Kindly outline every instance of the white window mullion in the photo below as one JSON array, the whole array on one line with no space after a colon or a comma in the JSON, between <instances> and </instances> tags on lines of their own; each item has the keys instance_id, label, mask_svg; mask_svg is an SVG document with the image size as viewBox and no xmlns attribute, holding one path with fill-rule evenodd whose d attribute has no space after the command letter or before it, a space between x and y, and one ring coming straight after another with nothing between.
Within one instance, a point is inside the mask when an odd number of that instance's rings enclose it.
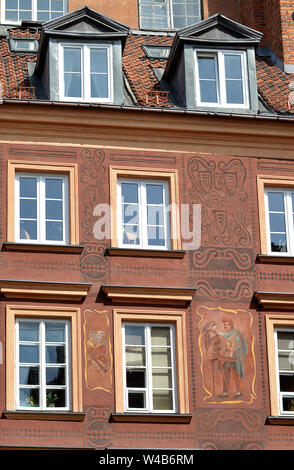
<instances>
[{"instance_id":1,"label":"white window mullion","mask_svg":"<svg viewBox=\"0 0 294 470\"><path fill-rule=\"evenodd\" d=\"M219 102L221 106L226 106L227 102L226 84L225 63L225 56L223 52L218 52L217 56L218 58L218 65L219 69L218 73L219 79Z\"/></svg>"},{"instance_id":2,"label":"white window mullion","mask_svg":"<svg viewBox=\"0 0 294 470\"><path fill-rule=\"evenodd\" d=\"M147 324L145 329L146 331L146 368L147 394L148 398L147 403L147 409L152 412L153 412L153 406L152 385L152 365L151 344L151 329L149 324Z\"/></svg>"},{"instance_id":3,"label":"white window mullion","mask_svg":"<svg viewBox=\"0 0 294 470\"><path fill-rule=\"evenodd\" d=\"M146 182L142 181L140 183L140 197L139 201L140 215L140 221L141 219L140 228L140 242L141 240L140 246L143 247L148 247L148 240L147 219L147 203L146 186Z\"/></svg>"},{"instance_id":4,"label":"white window mullion","mask_svg":"<svg viewBox=\"0 0 294 470\"><path fill-rule=\"evenodd\" d=\"M45 335L45 325L44 321L41 321L40 326L40 380L40 401L41 409L45 409L46 405L46 356Z\"/></svg>"}]
</instances>

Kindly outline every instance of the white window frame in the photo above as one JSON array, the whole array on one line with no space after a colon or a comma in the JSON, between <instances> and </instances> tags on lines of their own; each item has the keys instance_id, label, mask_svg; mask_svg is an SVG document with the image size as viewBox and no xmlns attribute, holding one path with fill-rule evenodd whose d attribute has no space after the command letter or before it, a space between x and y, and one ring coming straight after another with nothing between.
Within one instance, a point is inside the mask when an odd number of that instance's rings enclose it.
<instances>
[{"instance_id":1,"label":"white window frame","mask_svg":"<svg viewBox=\"0 0 294 470\"><path fill-rule=\"evenodd\" d=\"M164 28L160 28L165 30L170 29L176 29L174 25L173 3L175 1L173 0L166 0L167 6L167 26ZM140 23L140 27L141 25L141 5L139 2L139 9ZM203 0L199 0L200 13L199 17L201 21L201 1ZM151 29L155 29L151 27L149 28ZM146 27L143 28L146 29ZM159 29L159 28L156 28L156 29Z\"/></svg>"},{"instance_id":2,"label":"white window frame","mask_svg":"<svg viewBox=\"0 0 294 470\"><path fill-rule=\"evenodd\" d=\"M19 410L40 411L68 411L72 408L71 397L71 365L70 361L71 355L70 339L71 335L70 330L70 322L67 320L40 318L29 319L25 318L17 318L15 324L15 359L15 409ZM19 344L22 343L19 339L19 322L28 322L39 323L39 333L40 337L38 342L39 346L39 385L29 385L25 386L19 383L19 368L23 364L19 362ZM51 367L65 366L66 370L65 379L65 385L46 385L46 344L54 345L62 343L46 343L45 338L45 323L63 323L65 326L65 352L66 360L65 364L50 364ZM20 404L19 395L19 388L26 388L31 389L36 388L40 388L40 406L25 406ZM46 401L46 389L51 389L61 389L65 390L65 407L48 407ZM36 363L25 363L26 366L36 366ZM25 342L25 344L36 344L36 342Z\"/></svg>"},{"instance_id":3,"label":"white window frame","mask_svg":"<svg viewBox=\"0 0 294 470\"><path fill-rule=\"evenodd\" d=\"M20 25L23 20L14 21L8 20L6 18L6 0L1 0L1 20L2 24L15 24ZM32 0L32 16L31 21L38 21L37 18L37 0ZM67 0L63 0L63 11L61 16L62 16L67 13Z\"/></svg>"},{"instance_id":4,"label":"white window frame","mask_svg":"<svg viewBox=\"0 0 294 470\"><path fill-rule=\"evenodd\" d=\"M275 188L266 187L264 191L265 203L266 226L267 244L268 254L279 256L294 256L294 230L293 217L294 207L292 207L292 201L291 194L294 193L294 187L293 189L281 187L282 188L274 187ZM286 237L287 247L288 251L284 252L271 251L271 239L269 214L268 193L270 192L284 193L285 224L286 228Z\"/></svg>"},{"instance_id":5,"label":"white window frame","mask_svg":"<svg viewBox=\"0 0 294 470\"><path fill-rule=\"evenodd\" d=\"M58 245L65 245L69 243L69 203L68 180L68 176L66 175L49 173L51 174L16 172L15 177L15 242L31 244L33 243L37 244ZM54 241L54 240L46 240L46 225L45 194L45 178L62 179L63 197L63 240ZM22 177L29 177L37 179L37 240L20 238L20 189L19 179Z\"/></svg>"},{"instance_id":6,"label":"white window frame","mask_svg":"<svg viewBox=\"0 0 294 470\"><path fill-rule=\"evenodd\" d=\"M113 88L113 49L111 44L94 44L72 43L59 43L59 82L60 98L62 101L81 102L113 103ZM90 70L90 49L107 49L108 71L108 97L104 98L92 98L91 95ZM82 97L66 97L64 91L64 47L76 48L81 50L81 79Z\"/></svg>"},{"instance_id":7,"label":"white window frame","mask_svg":"<svg viewBox=\"0 0 294 470\"><path fill-rule=\"evenodd\" d=\"M245 109L249 108L249 89L248 76L247 55L246 51L226 50L203 50L195 49L196 89L196 100L197 106L210 107L217 107ZM242 104L227 103L226 90L225 61L225 55L237 55L241 57L242 77L243 91L244 103ZM217 102L214 103L201 101L200 85L198 61L198 57L205 57L214 58L216 73L217 95Z\"/></svg>"},{"instance_id":8,"label":"white window frame","mask_svg":"<svg viewBox=\"0 0 294 470\"><path fill-rule=\"evenodd\" d=\"M163 323L124 322L122 325L123 371L124 397L124 402L125 412L144 413L177 413L177 388L176 365L175 336L174 324ZM151 328L155 326L162 327L168 327L170 331L171 367L172 375L172 387L168 390L172 391L173 410L154 410L152 400L152 369L151 346ZM146 387L142 389L138 388L127 388L126 379L126 359L125 326L130 326L143 326L145 333L145 347L146 355L145 353L146 365ZM133 391L141 391L145 392L145 408L128 408L128 390ZM142 367L138 365L138 369L142 369ZM168 367L163 367L161 368L165 369ZM132 367L133 370L136 367Z\"/></svg>"},{"instance_id":9,"label":"white window frame","mask_svg":"<svg viewBox=\"0 0 294 470\"><path fill-rule=\"evenodd\" d=\"M294 328L290 328L276 327L274 330L274 341L275 345L276 363L276 379L278 398L279 415L285 415L289 416L289 415L294 417L294 411L283 411L283 397L286 397L293 398L294 401L294 391L292 392L282 392L280 389L279 377L280 373L278 355L278 343L277 336L278 332L284 331L289 332L289 331L294 332ZM285 376L287 372L288 371L284 371ZM294 369L292 373L294 374ZM287 373L290 374L290 372Z\"/></svg>"},{"instance_id":10,"label":"white window frame","mask_svg":"<svg viewBox=\"0 0 294 470\"><path fill-rule=\"evenodd\" d=\"M118 186L117 191L117 203L118 211L117 209L118 237L118 246L122 248L144 249L165 250L170 249L170 225L169 202L169 191L168 182L166 181L147 179L132 179L118 178L117 182ZM146 190L146 184L152 184L162 186L163 190L164 222L165 245L148 245L147 222L147 213ZM138 215L139 221L139 230L140 244L127 244L123 243L122 216L122 206L121 183L134 183L138 184L138 205L139 211Z\"/></svg>"}]
</instances>

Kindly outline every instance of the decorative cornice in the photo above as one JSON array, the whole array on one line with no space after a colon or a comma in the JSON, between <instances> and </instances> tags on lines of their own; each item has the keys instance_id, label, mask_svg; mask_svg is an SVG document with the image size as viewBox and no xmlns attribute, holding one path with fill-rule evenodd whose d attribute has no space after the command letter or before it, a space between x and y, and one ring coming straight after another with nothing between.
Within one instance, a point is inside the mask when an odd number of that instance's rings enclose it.
<instances>
[{"instance_id":1,"label":"decorative cornice","mask_svg":"<svg viewBox=\"0 0 294 470\"><path fill-rule=\"evenodd\" d=\"M58 282L33 281L29 280L14 280L0 279L0 294L4 296L4 298L11 299L47 300L63 300L80 301L85 297L86 297L90 289L91 285L90 283L80 283Z\"/></svg>"},{"instance_id":2,"label":"decorative cornice","mask_svg":"<svg viewBox=\"0 0 294 470\"><path fill-rule=\"evenodd\" d=\"M126 303L140 303L162 305L168 304L181 305L185 305L191 302L196 291L196 288L174 287L162 287L140 286L130 286L108 285L101 286L101 291L107 299L113 302Z\"/></svg>"},{"instance_id":3,"label":"decorative cornice","mask_svg":"<svg viewBox=\"0 0 294 470\"><path fill-rule=\"evenodd\" d=\"M255 292L254 295L260 305L265 308L277 308L285 310L286 309L294 309L294 293L269 292Z\"/></svg>"}]
</instances>

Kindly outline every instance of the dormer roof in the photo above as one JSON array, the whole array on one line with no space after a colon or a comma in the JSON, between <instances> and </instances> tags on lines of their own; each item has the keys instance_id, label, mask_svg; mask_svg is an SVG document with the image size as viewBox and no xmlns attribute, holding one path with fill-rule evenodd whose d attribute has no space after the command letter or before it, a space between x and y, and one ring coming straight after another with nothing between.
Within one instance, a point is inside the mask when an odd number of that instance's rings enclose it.
<instances>
[{"instance_id":1,"label":"dormer roof","mask_svg":"<svg viewBox=\"0 0 294 470\"><path fill-rule=\"evenodd\" d=\"M48 43L49 37L55 37L69 39L75 38L100 39L120 39L124 47L130 28L127 26L95 11L86 6L50 21L43 23L40 35L40 45L36 68L36 72L41 69Z\"/></svg>"},{"instance_id":2,"label":"dormer roof","mask_svg":"<svg viewBox=\"0 0 294 470\"><path fill-rule=\"evenodd\" d=\"M240 24L218 13L205 20L183 29L177 32L171 50L168 63L165 72L165 77L167 77L170 69L181 50L184 44L191 43L197 47L209 47L213 48L228 47L234 48L243 46L252 47L252 46L257 47L262 37L262 33L248 27Z\"/></svg>"}]
</instances>

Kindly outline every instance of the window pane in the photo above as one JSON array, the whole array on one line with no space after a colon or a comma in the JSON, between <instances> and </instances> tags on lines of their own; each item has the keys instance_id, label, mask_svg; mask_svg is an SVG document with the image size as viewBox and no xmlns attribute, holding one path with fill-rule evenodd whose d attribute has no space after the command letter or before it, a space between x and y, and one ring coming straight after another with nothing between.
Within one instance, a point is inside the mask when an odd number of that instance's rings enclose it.
<instances>
[{"instance_id":1,"label":"window pane","mask_svg":"<svg viewBox=\"0 0 294 470\"><path fill-rule=\"evenodd\" d=\"M285 392L294 392L294 375L280 375L280 391Z\"/></svg>"},{"instance_id":2,"label":"window pane","mask_svg":"<svg viewBox=\"0 0 294 470\"><path fill-rule=\"evenodd\" d=\"M154 369L152 372L152 384L153 388L171 388L172 386L172 371L169 369Z\"/></svg>"},{"instance_id":3,"label":"window pane","mask_svg":"<svg viewBox=\"0 0 294 470\"><path fill-rule=\"evenodd\" d=\"M157 348L153 347L151 355L152 355L152 366L155 367L170 367L171 365L171 353L170 348Z\"/></svg>"},{"instance_id":4,"label":"window pane","mask_svg":"<svg viewBox=\"0 0 294 470\"><path fill-rule=\"evenodd\" d=\"M294 332L286 331L284 332L279 332L277 333L278 337L278 349L282 349L286 350L286 349L290 350L294 350Z\"/></svg>"},{"instance_id":5,"label":"window pane","mask_svg":"<svg viewBox=\"0 0 294 470\"><path fill-rule=\"evenodd\" d=\"M216 80L215 62L215 58L213 57L198 57L199 78L202 79L211 79Z\"/></svg>"},{"instance_id":6,"label":"window pane","mask_svg":"<svg viewBox=\"0 0 294 470\"><path fill-rule=\"evenodd\" d=\"M37 20L41 22L45 22L50 20L50 16L49 12L37 12Z\"/></svg>"},{"instance_id":7,"label":"window pane","mask_svg":"<svg viewBox=\"0 0 294 470\"><path fill-rule=\"evenodd\" d=\"M63 205L62 201L47 200L46 203L46 219L56 220L60 220L59 221L63 219Z\"/></svg>"},{"instance_id":8,"label":"window pane","mask_svg":"<svg viewBox=\"0 0 294 470\"><path fill-rule=\"evenodd\" d=\"M96 49L90 48L91 73L108 73L108 53L107 49Z\"/></svg>"},{"instance_id":9,"label":"window pane","mask_svg":"<svg viewBox=\"0 0 294 470\"><path fill-rule=\"evenodd\" d=\"M20 202L20 218L32 219L36 219L37 217L37 200L29 199L21 199Z\"/></svg>"},{"instance_id":10,"label":"window pane","mask_svg":"<svg viewBox=\"0 0 294 470\"><path fill-rule=\"evenodd\" d=\"M32 5L31 4L32 0L19 0L19 6L20 10L30 10L32 9Z\"/></svg>"},{"instance_id":11,"label":"window pane","mask_svg":"<svg viewBox=\"0 0 294 470\"><path fill-rule=\"evenodd\" d=\"M30 20L32 19L32 15L31 11L20 11L19 14L19 20Z\"/></svg>"},{"instance_id":12,"label":"window pane","mask_svg":"<svg viewBox=\"0 0 294 470\"><path fill-rule=\"evenodd\" d=\"M294 411L294 397L283 397L283 411Z\"/></svg>"},{"instance_id":13,"label":"window pane","mask_svg":"<svg viewBox=\"0 0 294 470\"><path fill-rule=\"evenodd\" d=\"M126 375L126 384L128 388L145 388L145 372L144 370L140 371L136 370L127 370Z\"/></svg>"},{"instance_id":14,"label":"window pane","mask_svg":"<svg viewBox=\"0 0 294 470\"><path fill-rule=\"evenodd\" d=\"M121 189L122 199L124 203L138 203L138 184L134 183L121 183Z\"/></svg>"},{"instance_id":15,"label":"window pane","mask_svg":"<svg viewBox=\"0 0 294 470\"><path fill-rule=\"evenodd\" d=\"M151 246L165 246L165 241L164 228L162 227L149 227L147 228L148 238L148 245Z\"/></svg>"},{"instance_id":16,"label":"window pane","mask_svg":"<svg viewBox=\"0 0 294 470\"><path fill-rule=\"evenodd\" d=\"M146 190L147 204L162 204L163 202L163 185L146 184Z\"/></svg>"},{"instance_id":17,"label":"window pane","mask_svg":"<svg viewBox=\"0 0 294 470\"><path fill-rule=\"evenodd\" d=\"M281 352L281 350L278 354L279 365L279 369L282 370L289 371L294 370L294 358L293 351L289 352Z\"/></svg>"},{"instance_id":18,"label":"window pane","mask_svg":"<svg viewBox=\"0 0 294 470\"><path fill-rule=\"evenodd\" d=\"M125 328L125 343L129 345L144 345L145 343L145 330L144 326L140 326L126 325Z\"/></svg>"},{"instance_id":19,"label":"window pane","mask_svg":"<svg viewBox=\"0 0 294 470\"><path fill-rule=\"evenodd\" d=\"M226 79L237 79L241 80L242 78L242 71L241 56L237 55L225 55L224 60L225 58L225 73Z\"/></svg>"},{"instance_id":20,"label":"window pane","mask_svg":"<svg viewBox=\"0 0 294 470\"><path fill-rule=\"evenodd\" d=\"M63 389L47 389L46 396L46 406L49 407L65 407L66 405L66 401L65 390Z\"/></svg>"},{"instance_id":21,"label":"window pane","mask_svg":"<svg viewBox=\"0 0 294 470\"><path fill-rule=\"evenodd\" d=\"M23 385L38 385L39 383L39 367L20 367L19 370L19 383Z\"/></svg>"},{"instance_id":22,"label":"window pane","mask_svg":"<svg viewBox=\"0 0 294 470\"><path fill-rule=\"evenodd\" d=\"M6 0L6 8L9 9L18 9L18 0Z\"/></svg>"},{"instance_id":23,"label":"window pane","mask_svg":"<svg viewBox=\"0 0 294 470\"><path fill-rule=\"evenodd\" d=\"M147 206L147 224L150 225L164 225L164 211L162 206Z\"/></svg>"},{"instance_id":24,"label":"window pane","mask_svg":"<svg viewBox=\"0 0 294 470\"><path fill-rule=\"evenodd\" d=\"M80 73L81 71L81 49L79 48L73 48L68 47L64 48L64 71L67 72L71 72Z\"/></svg>"},{"instance_id":25,"label":"window pane","mask_svg":"<svg viewBox=\"0 0 294 470\"><path fill-rule=\"evenodd\" d=\"M286 231L285 219L285 215L282 213L271 213L269 214L270 222L270 231L273 232L281 232L285 233Z\"/></svg>"},{"instance_id":26,"label":"window pane","mask_svg":"<svg viewBox=\"0 0 294 470\"><path fill-rule=\"evenodd\" d=\"M170 346L170 328L168 327L152 327L151 330L151 343L152 345L163 346Z\"/></svg>"},{"instance_id":27,"label":"window pane","mask_svg":"<svg viewBox=\"0 0 294 470\"><path fill-rule=\"evenodd\" d=\"M39 399L39 389L37 388L31 388L33 389L27 388L21 388L19 389L20 399L19 397L20 402L20 406L24 406L31 407L36 406L37 408L40 404Z\"/></svg>"},{"instance_id":28,"label":"window pane","mask_svg":"<svg viewBox=\"0 0 294 470\"><path fill-rule=\"evenodd\" d=\"M123 244L132 244L137 245L140 243L139 232L139 227L136 225L124 225L123 228Z\"/></svg>"},{"instance_id":29,"label":"window pane","mask_svg":"<svg viewBox=\"0 0 294 470\"><path fill-rule=\"evenodd\" d=\"M173 408L172 391L168 391L162 390L164 391L155 390L157 391L153 391L153 409L156 410L172 410Z\"/></svg>"},{"instance_id":30,"label":"window pane","mask_svg":"<svg viewBox=\"0 0 294 470\"><path fill-rule=\"evenodd\" d=\"M59 178L54 179L50 178L46 178L45 181L45 197L51 199L62 199L63 195L62 187L63 185L62 179L57 179Z\"/></svg>"},{"instance_id":31,"label":"window pane","mask_svg":"<svg viewBox=\"0 0 294 470\"><path fill-rule=\"evenodd\" d=\"M73 98L82 96L81 87L81 75L79 74L71 74L67 73L65 74L64 75L64 96L67 97L73 97Z\"/></svg>"},{"instance_id":32,"label":"window pane","mask_svg":"<svg viewBox=\"0 0 294 470\"><path fill-rule=\"evenodd\" d=\"M64 342L65 340L65 325L64 323L54 322L47 322L45 326L45 334L46 342Z\"/></svg>"},{"instance_id":33,"label":"window pane","mask_svg":"<svg viewBox=\"0 0 294 470\"><path fill-rule=\"evenodd\" d=\"M47 367L46 370L46 384L49 385L65 385L65 368L63 367Z\"/></svg>"},{"instance_id":34,"label":"window pane","mask_svg":"<svg viewBox=\"0 0 294 470\"><path fill-rule=\"evenodd\" d=\"M287 246L286 235L280 234L271 234L271 251L274 252L287 252Z\"/></svg>"},{"instance_id":35,"label":"window pane","mask_svg":"<svg viewBox=\"0 0 294 470\"><path fill-rule=\"evenodd\" d=\"M243 104L244 102L243 89L243 82L240 80L226 80L226 87L227 103L234 104Z\"/></svg>"},{"instance_id":36,"label":"window pane","mask_svg":"<svg viewBox=\"0 0 294 470\"><path fill-rule=\"evenodd\" d=\"M42 10L49 11L49 0L38 0L37 3L37 8L38 10Z\"/></svg>"},{"instance_id":37,"label":"window pane","mask_svg":"<svg viewBox=\"0 0 294 470\"><path fill-rule=\"evenodd\" d=\"M268 192L268 197L269 211L278 212L284 212L284 193L272 192Z\"/></svg>"},{"instance_id":38,"label":"window pane","mask_svg":"<svg viewBox=\"0 0 294 470\"><path fill-rule=\"evenodd\" d=\"M138 366L145 366L145 348L143 347L133 347L127 346L126 349L126 365L131 367Z\"/></svg>"},{"instance_id":39,"label":"window pane","mask_svg":"<svg viewBox=\"0 0 294 470\"><path fill-rule=\"evenodd\" d=\"M19 362L22 363L38 363L39 361L39 346L37 345L19 345Z\"/></svg>"},{"instance_id":40,"label":"window pane","mask_svg":"<svg viewBox=\"0 0 294 470\"><path fill-rule=\"evenodd\" d=\"M201 101L205 103L216 103L218 102L217 97L217 86L216 81L206 81L200 80L200 91Z\"/></svg>"},{"instance_id":41,"label":"window pane","mask_svg":"<svg viewBox=\"0 0 294 470\"><path fill-rule=\"evenodd\" d=\"M18 12L16 11L6 11L6 20L11 21L18 21Z\"/></svg>"},{"instance_id":42,"label":"window pane","mask_svg":"<svg viewBox=\"0 0 294 470\"><path fill-rule=\"evenodd\" d=\"M135 408L141 409L145 408L145 392L128 392L128 408L130 408L137 409Z\"/></svg>"},{"instance_id":43,"label":"window pane","mask_svg":"<svg viewBox=\"0 0 294 470\"><path fill-rule=\"evenodd\" d=\"M49 363L56 364L65 363L65 348L62 344L62 346L46 346L46 362Z\"/></svg>"},{"instance_id":44,"label":"window pane","mask_svg":"<svg viewBox=\"0 0 294 470\"><path fill-rule=\"evenodd\" d=\"M63 11L63 0L52 0L51 4L52 6L52 11L64 12Z\"/></svg>"},{"instance_id":45,"label":"window pane","mask_svg":"<svg viewBox=\"0 0 294 470\"><path fill-rule=\"evenodd\" d=\"M32 198L36 198L37 196L37 178L21 177L19 178L20 188L20 197Z\"/></svg>"},{"instance_id":46,"label":"window pane","mask_svg":"<svg viewBox=\"0 0 294 470\"><path fill-rule=\"evenodd\" d=\"M22 341L26 341L35 342L39 341L39 323L35 322L19 322L19 340Z\"/></svg>"},{"instance_id":47,"label":"window pane","mask_svg":"<svg viewBox=\"0 0 294 470\"><path fill-rule=\"evenodd\" d=\"M46 240L49 241L62 241L63 239L63 222L55 222L47 221L46 224Z\"/></svg>"},{"instance_id":48,"label":"window pane","mask_svg":"<svg viewBox=\"0 0 294 470\"><path fill-rule=\"evenodd\" d=\"M106 98L109 96L108 83L108 75L106 74L91 74L91 97L94 98Z\"/></svg>"},{"instance_id":49,"label":"window pane","mask_svg":"<svg viewBox=\"0 0 294 470\"><path fill-rule=\"evenodd\" d=\"M126 223L134 224L138 225L139 221L138 214L138 205L136 204L123 204L122 209L122 215L123 223L128 224Z\"/></svg>"},{"instance_id":50,"label":"window pane","mask_svg":"<svg viewBox=\"0 0 294 470\"><path fill-rule=\"evenodd\" d=\"M22 220L20 222L20 238L22 239L33 240L37 240L37 223L36 221Z\"/></svg>"}]
</instances>

